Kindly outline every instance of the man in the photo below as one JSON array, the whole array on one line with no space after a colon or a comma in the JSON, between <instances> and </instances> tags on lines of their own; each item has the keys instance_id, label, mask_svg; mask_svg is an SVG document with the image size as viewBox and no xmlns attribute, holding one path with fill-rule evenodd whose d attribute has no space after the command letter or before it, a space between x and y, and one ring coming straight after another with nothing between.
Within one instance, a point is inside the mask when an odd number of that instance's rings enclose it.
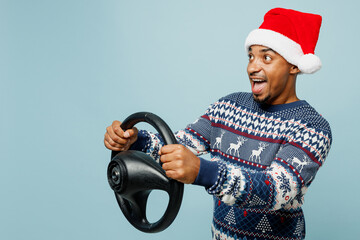
<instances>
[{"instance_id":1,"label":"man","mask_svg":"<svg viewBox=\"0 0 360 240\"><path fill-rule=\"evenodd\" d=\"M304 195L315 176L317 171L323 164L331 146L332 139L330 127L326 120L305 101L298 98L296 94L296 81L298 73L312 73L320 69L321 65L320 59L314 54L321 24L321 16L287 9L275 8L266 13L262 26L250 33L245 42L249 58L247 70L251 85L252 93L234 93L222 98L209 107L205 114L185 129L176 133L179 144L162 146L160 136L144 131L139 131L135 128L125 131L120 128L120 121L115 121L107 129L104 141L106 147L111 150L122 151L132 148L144 151L163 162L163 167L169 177L184 183L204 186L214 199L214 212L212 228L213 239L305 239L305 221L301 207ZM211 161L205 160L199 156L205 153L211 153Z\"/></svg>"}]
</instances>

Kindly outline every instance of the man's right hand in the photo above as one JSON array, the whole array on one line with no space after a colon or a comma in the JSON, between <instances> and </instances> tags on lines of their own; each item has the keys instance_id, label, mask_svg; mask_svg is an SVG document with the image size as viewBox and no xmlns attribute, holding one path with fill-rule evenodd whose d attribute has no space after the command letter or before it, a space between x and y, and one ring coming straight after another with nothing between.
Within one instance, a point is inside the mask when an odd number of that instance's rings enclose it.
<instances>
[{"instance_id":1,"label":"man's right hand","mask_svg":"<svg viewBox=\"0 0 360 240\"><path fill-rule=\"evenodd\" d=\"M110 150L115 151L127 151L130 147L137 139L138 131L136 127L134 127L125 131L120 127L121 123L120 121L114 121L111 126L110 126L106 128L106 132L104 138L104 143L106 147Z\"/></svg>"}]
</instances>

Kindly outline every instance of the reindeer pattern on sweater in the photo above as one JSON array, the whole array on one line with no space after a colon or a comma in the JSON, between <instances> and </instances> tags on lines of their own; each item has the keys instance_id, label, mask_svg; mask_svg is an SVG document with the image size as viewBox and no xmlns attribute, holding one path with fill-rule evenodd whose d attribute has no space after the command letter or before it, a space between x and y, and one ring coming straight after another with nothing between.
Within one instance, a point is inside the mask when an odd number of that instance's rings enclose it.
<instances>
[{"instance_id":1,"label":"reindeer pattern on sweater","mask_svg":"<svg viewBox=\"0 0 360 240\"><path fill-rule=\"evenodd\" d=\"M304 196L319 169L324 163L330 149L332 139L329 124L320 114L305 101L298 101L290 104L267 106L256 103L250 93L233 93L212 104L204 114L193 123L188 125L186 129L175 132L178 142L185 145L195 154L199 156L207 153L211 153L211 162L200 157L201 163L199 174L194 184L204 186L214 199L214 211L212 229L214 239L303 239L305 235L305 221L301 207L304 201ZM138 141L143 150L157 159L157 151L162 145L161 138L156 134L140 131Z\"/></svg>"}]
</instances>

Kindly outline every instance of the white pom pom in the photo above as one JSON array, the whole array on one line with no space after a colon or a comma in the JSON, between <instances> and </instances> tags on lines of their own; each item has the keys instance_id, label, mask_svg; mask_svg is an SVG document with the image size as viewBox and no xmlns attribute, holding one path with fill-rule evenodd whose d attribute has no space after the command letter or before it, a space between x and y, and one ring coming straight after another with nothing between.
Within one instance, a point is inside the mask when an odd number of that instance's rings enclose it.
<instances>
[{"instance_id":1,"label":"white pom pom","mask_svg":"<svg viewBox=\"0 0 360 240\"><path fill-rule=\"evenodd\" d=\"M298 66L299 70L303 73L307 73L309 74L313 73L317 71L321 68L322 64L320 58L313 54L306 54L300 57L302 58L299 59Z\"/></svg>"}]
</instances>

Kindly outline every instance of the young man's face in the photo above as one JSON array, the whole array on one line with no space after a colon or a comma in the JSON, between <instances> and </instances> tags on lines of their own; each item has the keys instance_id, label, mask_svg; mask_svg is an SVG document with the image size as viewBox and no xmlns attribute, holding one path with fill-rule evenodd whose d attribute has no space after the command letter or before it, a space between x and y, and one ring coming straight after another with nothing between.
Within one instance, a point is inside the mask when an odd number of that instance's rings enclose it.
<instances>
[{"instance_id":1,"label":"young man's face","mask_svg":"<svg viewBox=\"0 0 360 240\"><path fill-rule=\"evenodd\" d=\"M273 105L288 103L293 102L298 100L295 91L295 82L296 78L295 74L299 72L298 69L289 63L280 55L270 48L258 45L254 45L249 48L249 62L247 68L248 75L250 80L254 100L260 103L265 103Z\"/></svg>"}]
</instances>

